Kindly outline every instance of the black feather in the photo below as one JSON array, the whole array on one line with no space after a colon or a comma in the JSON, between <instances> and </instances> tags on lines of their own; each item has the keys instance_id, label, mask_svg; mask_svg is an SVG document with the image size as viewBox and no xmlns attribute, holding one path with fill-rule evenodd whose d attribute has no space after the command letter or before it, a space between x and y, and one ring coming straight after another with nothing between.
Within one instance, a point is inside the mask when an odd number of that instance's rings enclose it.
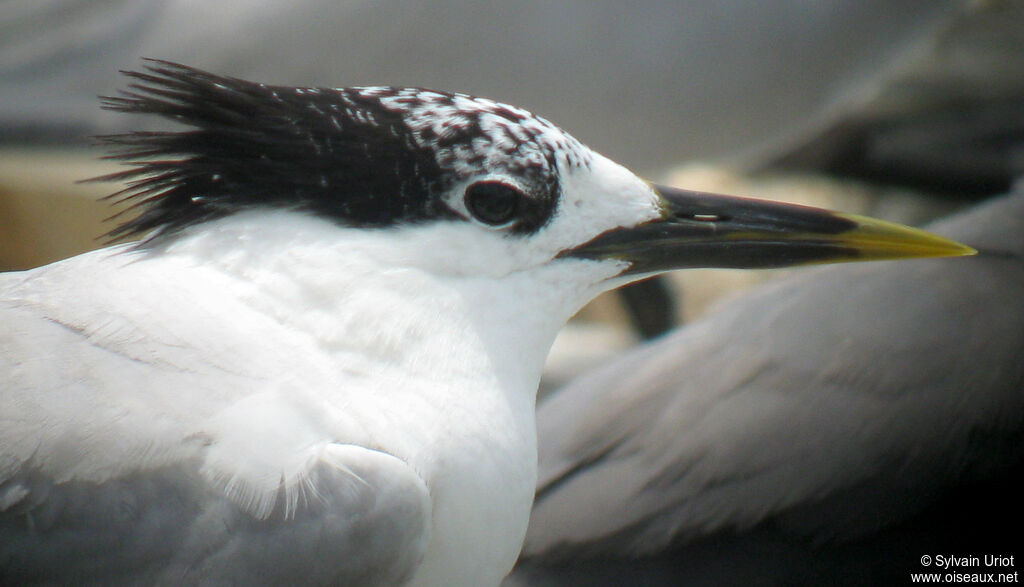
<instances>
[{"instance_id":1,"label":"black feather","mask_svg":"<svg viewBox=\"0 0 1024 587\"><path fill-rule=\"evenodd\" d=\"M147 60L143 71L122 72L132 81L120 96L103 98L105 109L135 114L153 114L193 128L175 132L136 132L99 138L114 149L108 158L126 162L133 168L96 179L126 182L127 187L109 197L142 211L107 234L117 240L158 230L159 235L173 234L186 227L251 207L276 207L306 211L353 227L376 227L438 219L461 218L441 197L457 182L472 174L499 170L522 179L531 189L522 217L509 232L534 232L551 218L559 192L555 151L575 142L565 134L565 142L551 146L540 139L541 131L555 127L518 109L457 94L405 88L298 88L268 85L222 76L162 60ZM481 123L482 116L500 117L501 131L488 135ZM448 108L439 133L429 117L441 106ZM457 99L475 101L472 108L451 113ZM516 125L523 140L511 144L508 125Z\"/></svg>"},{"instance_id":2,"label":"black feather","mask_svg":"<svg viewBox=\"0 0 1024 587\"><path fill-rule=\"evenodd\" d=\"M371 123L362 123L354 116L343 90L312 90L271 86L214 75L189 67L161 61L149 61L144 72L124 72L135 81L122 96L104 98L104 108L128 113L155 114L196 128L181 132L138 132L100 138L116 149L108 158L129 162L134 168L97 179L128 182L128 187L111 197L145 208L137 217L116 227L108 236L120 238L143 234L159 227L164 235L250 206L274 206L305 210L356 226L385 226L399 221L455 216L438 198L452 178L441 170L431 149L417 145L399 114L375 106Z\"/></svg>"}]
</instances>

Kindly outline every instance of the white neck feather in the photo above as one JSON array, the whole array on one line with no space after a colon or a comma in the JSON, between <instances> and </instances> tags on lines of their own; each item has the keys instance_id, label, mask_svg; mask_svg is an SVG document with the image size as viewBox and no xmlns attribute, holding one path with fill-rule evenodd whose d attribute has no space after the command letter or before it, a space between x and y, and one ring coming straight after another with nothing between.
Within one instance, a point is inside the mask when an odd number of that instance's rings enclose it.
<instances>
[{"instance_id":1,"label":"white neck feather","mask_svg":"<svg viewBox=\"0 0 1024 587\"><path fill-rule=\"evenodd\" d=\"M496 584L514 563L525 531L536 478L535 395L544 360L560 326L599 289L593 285L617 270L588 262L540 263L530 269L502 273L502 259L493 262L492 275L481 277L479 267L460 274L459 265L494 253L470 250L480 244L469 238L465 252L452 247L464 227L453 222L450 231L435 226L426 231L398 229L345 230L321 220L286 212L235 217L167 246L166 253L194 258L248 282L251 291L246 302L289 327L309 334L319 352L330 359L340 387L325 391L327 403L347 422L359 422L367 442L408 462L431 485L434 504L434 535L414 584L432 584L436 577L460 575L466 585ZM431 248L434 239L443 239L447 257Z\"/></svg>"}]
</instances>

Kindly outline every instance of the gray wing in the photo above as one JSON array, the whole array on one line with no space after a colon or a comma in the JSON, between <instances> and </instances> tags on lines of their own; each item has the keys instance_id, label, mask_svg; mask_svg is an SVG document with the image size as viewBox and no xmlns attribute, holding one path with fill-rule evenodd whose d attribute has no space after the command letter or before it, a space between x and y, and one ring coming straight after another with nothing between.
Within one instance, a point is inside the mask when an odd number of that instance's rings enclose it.
<instances>
[{"instance_id":1,"label":"gray wing","mask_svg":"<svg viewBox=\"0 0 1024 587\"><path fill-rule=\"evenodd\" d=\"M98 287L92 282L62 298L52 286L74 275L58 275L49 283L48 272L73 271L79 280L110 281L85 257L33 274L34 286L23 285L25 274L0 277L0 415L0 584L330 584L363 585L398 584L409 577L421 559L428 533L432 505L424 481L399 458L357 444L358 438L333 438L287 400L298 394L265 392L265 409L246 403L283 368L250 344L261 336L238 336L198 310L149 311L141 300L87 299ZM107 307L134 311L138 316L105 312ZM239 322L252 326L256 319L240 315Z\"/></svg>"},{"instance_id":2,"label":"gray wing","mask_svg":"<svg viewBox=\"0 0 1024 587\"><path fill-rule=\"evenodd\" d=\"M257 516L210 486L200 474L196 461L126 474L101 482L77 481L56 482L26 467L0 484L0 583L7 584L244 584L375 585L403 583L419 563L426 540L430 508L426 486L405 464L391 456L358 447L335 445L305 473L301 494L293 505L281 490L270 513Z\"/></svg>"},{"instance_id":3,"label":"gray wing","mask_svg":"<svg viewBox=\"0 0 1024 587\"><path fill-rule=\"evenodd\" d=\"M711 554L738 564L754 551L771 567L785 566L786 555L777 536L800 539L805 544L842 544L895 525L941 498L947 489L1020 467L1024 422L1024 193L1017 193L930 228L980 249L974 258L822 268L759 289L705 319L594 372L557 393L539 407L540 478L519 577L548 564L563 585L572 577L616 581L610 571L626 557L670 557L660 576L698 578L703 561ZM767 528L773 533L756 543L741 540ZM624 565L635 580L644 562Z\"/></svg>"}]
</instances>

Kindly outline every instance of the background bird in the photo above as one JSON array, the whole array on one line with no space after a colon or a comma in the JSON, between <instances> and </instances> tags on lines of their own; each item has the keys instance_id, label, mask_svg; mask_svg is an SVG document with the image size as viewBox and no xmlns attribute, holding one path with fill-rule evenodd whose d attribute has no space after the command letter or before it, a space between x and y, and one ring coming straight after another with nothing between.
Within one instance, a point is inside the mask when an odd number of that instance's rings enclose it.
<instances>
[{"instance_id":1,"label":"background bird","mask_svg":"<svg viewBox=\"0 0 1024 587\"><path fill-rule=\"evenodd\" d=\"M534 394L547 351L559 327L593 295L646 274L687 266L758 267L860 259L970 254L972 249L919 231L847 214L653 187L542 119L518 108L461 94L391 87L332 89L271 86L222 77L168 62L151 61L107 107L117 111L160 115L193 128L179 132L141 132L106 139L132 168L111 177L128 182L120 196L141 210L113 231L114 237L144 236L143 242L103 249L35 270L3 276L0 368L5 374L0 401L0 574L6 582L214 582L457 585L497 584L519 554L535 483Z\"/></svg>"},{"instance_id":2,"label":"background bird","mask_svg":"<svg viewBox=\"0 0 1024 587\"><path fill-rule=\"evenodd\" d=\"M939 234L973 243L980 255L956 264L927 261L812 270L769 284L726 304L712 314L589 373L547 398L537 409L540 458L538 490L523 557L509 585L826 584L878 585L909 581L909 573L935 571L919 562L922 555L1021 554L1009 536L1022 518L1018 489L1022 478L1024 414L1024 189L929 226ZM999 572L1016 569L972 569Z\"/></svg>"}]
</instances>

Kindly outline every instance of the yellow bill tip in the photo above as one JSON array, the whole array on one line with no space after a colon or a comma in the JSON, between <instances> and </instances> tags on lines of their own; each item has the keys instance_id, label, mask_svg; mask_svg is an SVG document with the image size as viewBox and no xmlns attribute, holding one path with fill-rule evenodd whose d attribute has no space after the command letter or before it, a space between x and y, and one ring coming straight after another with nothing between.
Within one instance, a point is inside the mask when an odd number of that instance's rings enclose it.
<instances>
[{"instance_id":1,"label":"yellow bill tip","mask_svg":"<svg viewBox=\"0 0 1024 587\"><path fill-rule=\"evenodd\" d=\"M856 228L838 236L838 240L845 246L857 251L859 260L876 260L910 258L923 258L969 256L977 254L977 249L923 230L854 214L836 213L837 216L844 218L856 224Z\"/></svg>"}]
</instances>

